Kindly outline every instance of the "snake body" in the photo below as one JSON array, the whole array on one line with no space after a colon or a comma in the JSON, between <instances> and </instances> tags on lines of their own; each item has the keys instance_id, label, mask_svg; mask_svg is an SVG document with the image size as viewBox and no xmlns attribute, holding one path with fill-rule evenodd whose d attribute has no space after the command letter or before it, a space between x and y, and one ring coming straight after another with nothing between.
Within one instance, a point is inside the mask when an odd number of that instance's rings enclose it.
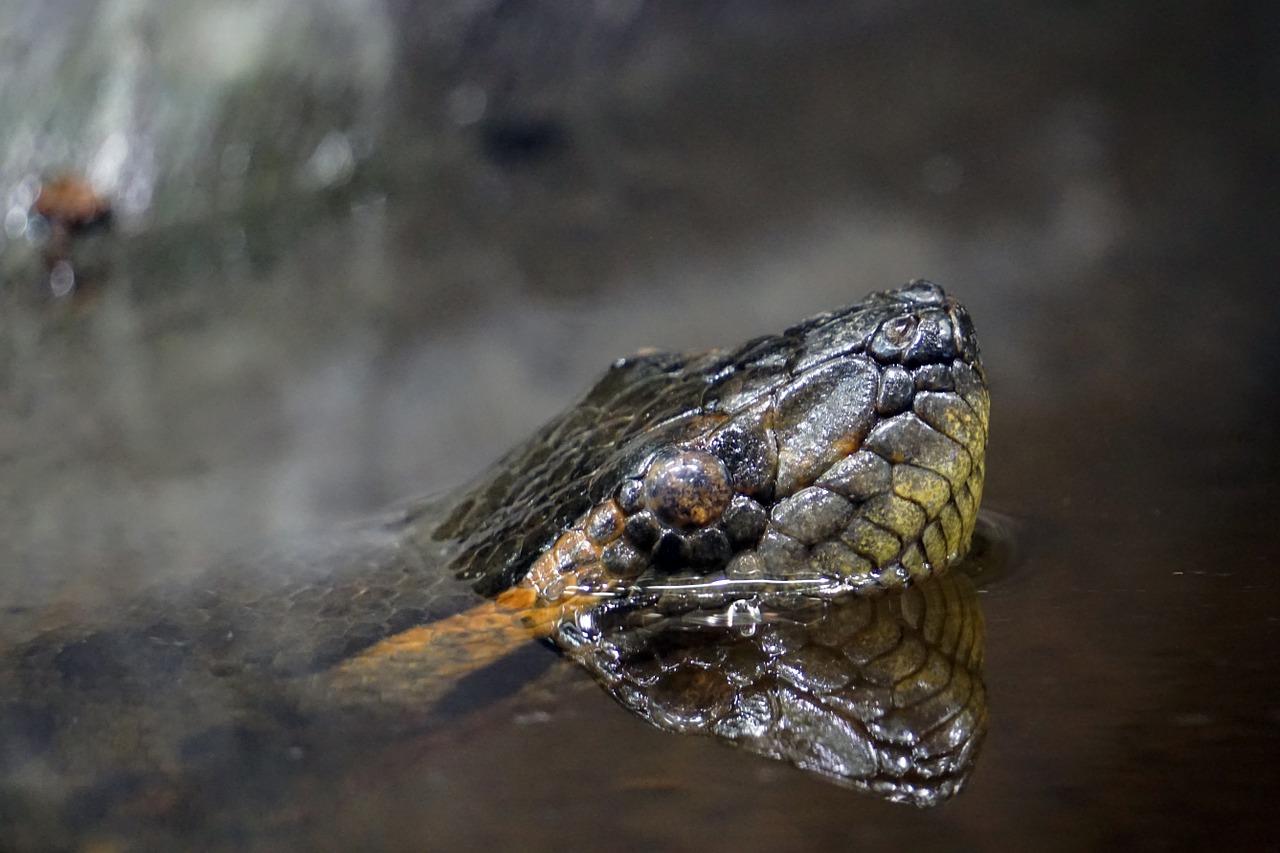
<instances>
[{"instance_id":1,"label":"snake body","mask_svg":"<svg viewBox=\"0 0 1280 853\"><path fill-rule=\"evenodd\" d=\"M475 666L496 660L528 636L545 638L588 668L621 702L657 726L710 734L889 797L927 805L946 797L962 783L986 717L980 682L981 624L967 580L947 571L969 551L982 489L990 401L973 328L965 309L935 284L918 281L733 348L690 354L649 354L617 361L584 397L456 493L402 504L370 520L233 554L193 585L158 590L92 624L60 627L0 656L0 820L69 821L67 809L91 792L101 807L79 820L104 820L155 780L269 777L263 756L290 753L326 724L409 727Z\"/></svg>"}]
</instances>

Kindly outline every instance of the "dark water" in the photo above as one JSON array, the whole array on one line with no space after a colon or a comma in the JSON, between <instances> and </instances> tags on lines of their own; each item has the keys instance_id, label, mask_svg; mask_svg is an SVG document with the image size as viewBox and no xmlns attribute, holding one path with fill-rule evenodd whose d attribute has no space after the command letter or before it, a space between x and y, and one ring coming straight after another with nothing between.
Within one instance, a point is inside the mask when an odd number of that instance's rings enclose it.
<instances>
[{"instance_id":1,"label":"dark water","mask_svg":"<svg viewBox=\"0 0 1280 853\"><path fill-rule=\"evenodd\" d=\"M994 400L985 505L1020 519L1018 568L984 591L991 729L968 790L931 812L891 806L721 746L646 729L569 666L551 666L523 689L395 749L377 749L285 821L299 849L568 849L605 844L614 849L1275 849L1280 750L1280 589L1273 572L1279 502L1276 184L1280 20L1260 7L1060 4L938 11L748 4L680 11L643 3L567 16L532 3L470 8L457 53L427 51L438 31L404 9L387 101L403 119L385 144L401 146L337 191L145 226L88 245L72 298L47 297L40 262L22 240L6 243L0 311L0 639L28 638L54 609L71 614L126 597L157 576L189 575L244 541L315 526L461 481L572 399L613 358L646 346L682 348L731 343L919 275L941 281L968 304L982 339ZM483 121L462 124L441 105L465 81L490 92Z\"/></svg>"}]
</instances>

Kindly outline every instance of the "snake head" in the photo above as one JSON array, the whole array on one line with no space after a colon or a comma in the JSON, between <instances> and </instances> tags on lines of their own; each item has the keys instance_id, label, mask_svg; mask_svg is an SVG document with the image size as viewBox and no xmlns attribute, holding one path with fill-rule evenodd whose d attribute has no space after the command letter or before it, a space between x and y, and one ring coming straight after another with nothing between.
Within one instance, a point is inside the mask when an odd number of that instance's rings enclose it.
<instances>
[{"instance_id":1,"label":"snake head","mask_svg":"<svg viewBox=\"0 0 1280 853\"><path fill-rule=\"evenodd\" d=\"M694 354L651 354L617 361L584 399L514 450L477 482L434 536L456 541L455 572L488 596L522 583L548 604L577 593L614 598L654 595L714 603L751 595L777 604L791 596L866 594L898 588L944 570L963 556L971 539L982 488L990 401L973 326L964 308L934 283L918 281L731 349Z\"/></svg>"}]
</instances>

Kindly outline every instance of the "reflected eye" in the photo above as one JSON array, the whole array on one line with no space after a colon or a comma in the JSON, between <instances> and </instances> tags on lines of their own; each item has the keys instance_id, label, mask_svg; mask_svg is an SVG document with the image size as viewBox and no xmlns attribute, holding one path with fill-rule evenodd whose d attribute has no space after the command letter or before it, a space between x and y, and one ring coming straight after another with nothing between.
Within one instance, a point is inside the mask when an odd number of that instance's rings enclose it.
<instances>
[{"instance_id":1,"label":"reflected eye","mask_svg":"<svg viewBox=\"0 0 1280 853\"><path fill-rule=\"evenodd\" d=\"M728 471L719 458L705 451L685 450L659 456L652 464L645 475L643 483L643 499L645 506L669 524L683 528L704 526L717 520L727 507L732 497Z\"/></svg>"}]
</instances>

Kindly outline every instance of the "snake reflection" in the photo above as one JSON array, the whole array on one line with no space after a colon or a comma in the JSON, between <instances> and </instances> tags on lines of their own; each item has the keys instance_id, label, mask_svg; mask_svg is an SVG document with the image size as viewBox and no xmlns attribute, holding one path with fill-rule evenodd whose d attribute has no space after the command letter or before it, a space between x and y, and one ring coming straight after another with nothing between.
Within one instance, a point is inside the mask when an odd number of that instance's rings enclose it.
<instances>
[{"instance_id":1,"label":"snake reflection","mask_svg":"<svg viewBox=\"0 0 1280 853\"><path fill-rule=\"evenodd\" d=\"M930 806L956 793L968 775L985 727L981 621L971 581L950 569L969 552L981 496L989 405L976 339L965 309L930 282L916 282L731 349L687 355L655 354L618 361L584 398L457 493L406 504L363 523L235 554L192 588L160 589L94 624L59 627L0 658L0 817L19 820L37 811L59 822L87 795L98 805L87 821L109 821L148 791L165 790L189 811L247 776L268 787L295 756L342 752L343 732L394 734L415 728L464 675L499 660L532 637L547 639L590 671L623 705L659 728L711 736L893 800Z\"/></svg>"}]
</instances>

